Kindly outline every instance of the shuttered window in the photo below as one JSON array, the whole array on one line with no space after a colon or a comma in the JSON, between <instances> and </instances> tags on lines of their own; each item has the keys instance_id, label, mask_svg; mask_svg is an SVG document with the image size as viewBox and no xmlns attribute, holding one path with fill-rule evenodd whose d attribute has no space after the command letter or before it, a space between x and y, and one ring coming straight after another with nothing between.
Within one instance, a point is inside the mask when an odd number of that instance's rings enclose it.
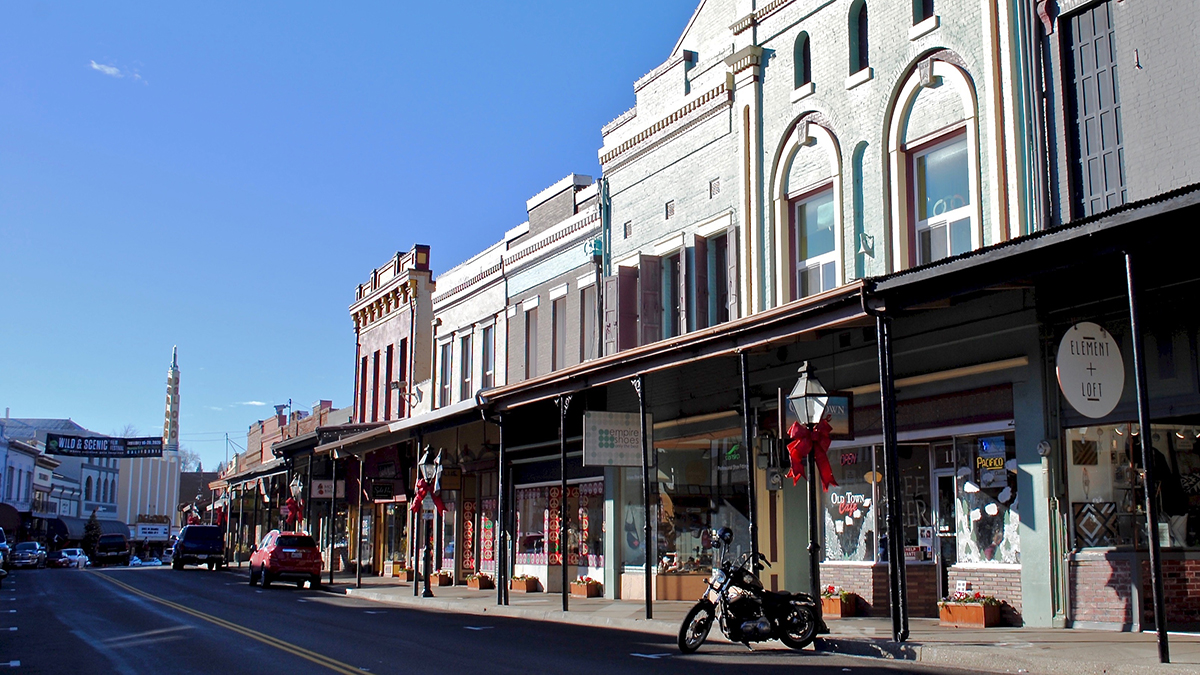
<instances>
[{"instance_id":1,"label":"shuttered window","mask_svg":"<svg viewBox=\"0 0 1200 675\"><path fill-rule=\"evenodd\" d=\"M1111 2L1104 2L1071 16L1066 22L1065 59L1068 101L1073 143L1072 199L1076 217L1084 217L1109 210L1126 202L1126 184L1124 172L1119 89Z\"/></svg>"}]
</instances>

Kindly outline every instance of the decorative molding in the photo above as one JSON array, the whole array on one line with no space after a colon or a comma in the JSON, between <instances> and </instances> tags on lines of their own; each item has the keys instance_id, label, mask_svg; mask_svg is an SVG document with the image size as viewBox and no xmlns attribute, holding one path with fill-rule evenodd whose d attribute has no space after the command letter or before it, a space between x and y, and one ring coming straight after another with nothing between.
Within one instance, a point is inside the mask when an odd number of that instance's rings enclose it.
<instances>
[{"instance_id":1,"label":"decorative molding","mask_svg":"<svg viewBox=\"0 0 1200 675\"><path fill-rule=\"evenodd\" d=\"M697 58L696 52L686 50L682 50L679 54L644 75L635 82L634 87L635 94L643 88L675 66L685 61L690 62L695 62Z\"/></svg>"},{"instance_id":2,"label":"decorative molding","mask_svg":"<svg viewBox=\"0 0 1200 675\"><path fill-rule=\"evenodd\" d=\"M602 135L606 136L630 121L636 118L637 114L637 106L635 105L602 127Z\"/></svg>"},{"instance_id":3,"label":"decorative molding","mask_svg":"<svg viewBox=\"0 0 1200 675\"><path fill-rule=\"evenodd\" d=\"M910 27L908 36L910 41L914 41L931 33L940 27L940 16L934 15L911 27Z\"/></svg>"},{"instance_id":4,"label":"decorative molding","mask_svg":"<svg viewBox=\"0 0 1200 675\"><path fill-rule=\"evenodd\" d=\"M700 95L673 113L661 119L608 152L603 153L600 157L601 166L606 172L616 166L619 158L624 162L637 155L629 153L637 148L639 153L700 121L722 106L732 104L732 87L728 78L722 84Z\"/></svg>"},{"instance_id":5,"label":"decorative molding","mask_svg":"<svg viewBox=\"0 0 1200 675\"><path fill-rule=\"evenodd\" d=\"M811 81L795 89L791 95L791 102L796 103L815 93L815 84Z\"/></svg>"},{"instance_id":6,"label":"decorative molding","mask_svg":"<svg viewBox=\"0 0 1200 675\"><path fill-rule=\"evenodd\" d=\"M758 24L764 19L773 14L787 5L791 4L795 0L774 0L752 14L742 18L730 27L735 35L739 34Z\"/></svg>"},{"instance_id":7,"label":"decorative molding","mask_svg":"<svg viewBox=\"0 0 1200 675\"><path fill-rule=\"evenodd\" d=\"M483 271L460 283L443 293L433 297L433 302L437 304L455 295L464 291L477 284L502 271L503 263L499 262L489 267Z\"/></svg>"},{"instance_id":8,"label":"decorative molding","mask_svg":"<svg viewBox=\"0 0 1200 675\"><path fill-rule=\"evenodd\" d=\"M1036 8L1036 14L1041 19L1045 33L1050 36L1054 31L1054 16L1059 14L1056 0L1038 0Z\"/></svg>"},{"instance_id":9,"label":"decorative molding","mask_svg":"<svg viewBox=\"0 0 1200 675\"><path fill-rule=\"evenodd\" d=\"M862 69L846 78L844 87L848 90L855 88L873 79L873 67L868 67Z\"/></svg>"},{"instance_id":10,"label":"decorative molding","mask_svg":"<svg viewBox=\"0 0 1200 675\"><path fill-rule=\"evenodd\" d=\"M763 48L756 46L751 46L738 51L724 60L730 68L730 72L737 75L748 69L757 67L762 65Z\"/></svg>"},{"instance_id":11,"label":"decorative molding","mask_svg":"<svg viewBox=\"0 0 1200 675\"><path fill-rule=\"evenodd\" d=\"M600 220L599 208L593 207L585 217L534 242L512 254L503 258L503 266L508 267L527 257L587 228Z\"/></svg>"}]
</instances>

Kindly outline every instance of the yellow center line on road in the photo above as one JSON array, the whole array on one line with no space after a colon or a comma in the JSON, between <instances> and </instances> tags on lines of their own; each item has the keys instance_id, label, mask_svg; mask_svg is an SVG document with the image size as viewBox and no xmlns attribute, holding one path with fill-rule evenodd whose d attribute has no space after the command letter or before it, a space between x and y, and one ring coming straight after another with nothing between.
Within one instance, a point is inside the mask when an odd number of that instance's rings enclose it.
<instances>
[{"instance_id":1,"label":"yellow center line on road","mask_svg":"<svg viewBox=\"0 0 1200 675\"><path fill-rule=\"evenodd\" d=\"M88 571L133 594L208 622L324 667L344 675L361 675L364 671L344 663L243 626L161 598L120 581L105 573Z\"/></svg>"}]
</instances>

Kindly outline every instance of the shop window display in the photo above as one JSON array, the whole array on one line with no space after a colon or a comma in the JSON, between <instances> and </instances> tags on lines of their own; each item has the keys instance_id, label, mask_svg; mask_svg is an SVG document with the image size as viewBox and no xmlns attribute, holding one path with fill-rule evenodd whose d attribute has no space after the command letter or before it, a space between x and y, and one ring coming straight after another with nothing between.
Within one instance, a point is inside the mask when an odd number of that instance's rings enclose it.
<instances>
[{"instance_id":1,"label":"shop window display","mask_svg":"<svg viewBox=\"0 0 1200 675\"><path fill-rule=\"evenodd\" d=\"M516 489L516 521L515 560L516 564L548 564L546 534L549 529L549 490L545 487L533 487Z\"/></svg>"},{"instance_id":2,"label":"shop window display","mask_svg":"<svg viewBox=\"0 0 1200 675\"><path fill-rule=\"evenodd\" d=\"M408 512L404 504L385 504L384 509L384 521L385 529L383 549L383 557L385 561L399 562L403 561L405 552L407 548L407 532Z\"/></svg>"},{"instance_id":3,"label":"shop window display","mask_svg":"<svg viewBox=\"0 0 1200 675\"><path fill-rule=\"evenodd\" d=\"M479 571L492 574L496 574L496 523L497 501L496 497L486 497L482 499L479 521L480 538Z\"/></svg>"},{"instance_id":4,"label":"shop window display","mask_svg":"<svg viewBox=\"0 0 1200 675\"><path fill-rule=\"evenodd\" d=\"M644 531L645 513L643 506L642 481L642 473L640 468L625 468L621 470L622 476L622 520L620 524L620 544L623 564L628 567L643 567L645 563Z\"/></svg>"},{"instance_id":5,"label":"shop window display","mask_svg":"<svg viewBox=\"0 0 1200 675\"><path fill-rule=\"evenodd\" d=\"M991 436L956 438L957 465L955 518L957 545L957 562L962 563L997 563L1020 564L1018 501L1017 496L1017 466L1013 433Z\"/></svg>"},{"instance_id":6,"label":"shop window display","mask_svg":"<svg viewBox=\"0 0 1200 675\"><path fill-rule=\"evenodd\" d=\"M741 443L740 433L725 432L656 442L656 462L657 485L660 507L657 522L657 553L659 574L702 572L710 571L713 562L709 534L713 528L728 527L735 533L730 553L736 556L750 548L747 485L747 449Z\"/></svg>"},{"instance_id":7,"label":"shop window display","mask_svg":"<svg viewBox=\"0 0 1200 675\"><path fill-rule=\"evenodd\" d=\"M456 535L458 518L457 499L457 492L443 491L442 496L446 510L440 516L441 535L440 539L441 555L439 569L454 569L454 560L456 548Z\"/></svg>"},{"instance_id":8,"label":"shop window display","mask_svg":"<svg viewBox=\"0 0 1200 675\"><path fill-rule=\"evenodd\" d=\"M1120 424L1067 429L1065 455L1075 549L1106 547L1147 547L1138 425ZM1150 428L1157 485L1155 497L1160 511L1156 534L1162 547L1199 548L1200 541L1200 427L1156 424Z\"/></svg>"},{"instance_id":9,"label":"shop window display","mask_svg":"<svg viewBox=\"0 0 1200 675\"><path fill-rule=\"evenodd\" d=\"M823 551L826 561L871 561L875 560L877 499L876 488L883 476L876 470L874 447L831 449L828 454L837 486L822 494L825 506Z\"/></svg>"}]
</instances>

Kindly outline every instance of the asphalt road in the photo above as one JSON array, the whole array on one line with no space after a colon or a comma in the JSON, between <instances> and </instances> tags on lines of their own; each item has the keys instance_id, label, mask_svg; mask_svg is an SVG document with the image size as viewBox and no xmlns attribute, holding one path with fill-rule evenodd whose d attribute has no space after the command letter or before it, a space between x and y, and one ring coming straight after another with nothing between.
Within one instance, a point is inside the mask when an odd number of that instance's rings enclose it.
<instances>
[{"instance_id":1,"label":"asphalt road","mask_svg":"<svg viewBox=\"0 0 1200 675\"><path fill-rule=\"evenodd\" d=\"M549 673L793 673L802 666L806 673L852 673L858 675L938 672L933 668L788 650L777 643L763 643L752 652L731 644L710 641L696 655L680 656L672 638L641 633L513 619L410 610L281 584L265 590L247 585L244 574L190 568L181 572L164 567L90 570L31 570L14 572L0 587L0 675L7 669L21 673L169 673L173 675L227 673L471 673L502 674Z\"/></svg>"}]
</instances>

